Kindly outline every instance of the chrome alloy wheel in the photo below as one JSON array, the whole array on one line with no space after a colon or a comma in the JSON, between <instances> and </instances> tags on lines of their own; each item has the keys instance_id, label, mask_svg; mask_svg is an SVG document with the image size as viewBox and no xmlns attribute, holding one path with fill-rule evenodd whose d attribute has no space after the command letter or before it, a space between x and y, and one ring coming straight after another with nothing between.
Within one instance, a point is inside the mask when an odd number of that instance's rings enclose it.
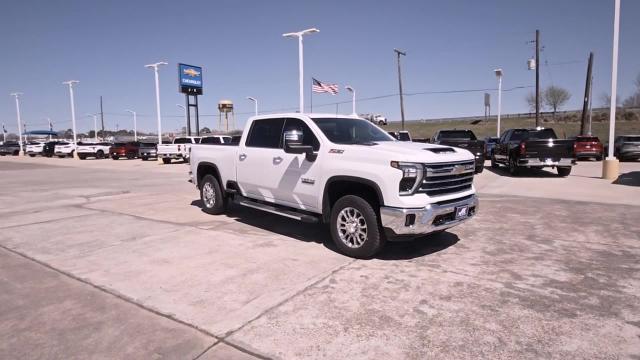
<instances>
[{"instance_id":1,"label":"chrome alloy wheel","mask_svg":"<svg viewBox=\"0 0 640 360\"><path fill-rule=\"evenodd\" d=\"M215 205L216 199L216 195L213 186L210 182L206 182L203 186L202 195L203 193L203 201L204 203L207 208L211 208Z\"/></svg>"},{"instance_id":2,"label":"chrome alloy wheel","mask_svg":"<svg viewBox=\"0 0 640 360\"><path fill-rule=\"evenodd\" d=\"M342 242L350 248L358 248L362 246L367 239L367 226L366 221L361 212L354 208L350 207L346 207L339 213L336 226L337 226L338 234Z\"/></svg>"}]
</instances>

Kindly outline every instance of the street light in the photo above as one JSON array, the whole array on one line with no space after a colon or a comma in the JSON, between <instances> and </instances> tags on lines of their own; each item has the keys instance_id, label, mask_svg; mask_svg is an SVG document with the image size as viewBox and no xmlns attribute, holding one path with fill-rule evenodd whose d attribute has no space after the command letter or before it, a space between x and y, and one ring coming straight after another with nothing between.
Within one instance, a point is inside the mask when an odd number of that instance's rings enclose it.
<instances>
[{"instance_id":1,"label":"street light","mask_svg":"<svg viewBox=\"0 0 640 360\"><path fill-rule=\"evenodd\" d=\"M355 115L356 115L356 93L352 86L348 85L344 87L349 91L352 93L352 114Z\"/></svg>"},{"instance_id":2,"label":"street light","mask_svg":"<svg viewBox=\"0 0 640 360\"><path fill-rule=\"evenodd\" d=\"M157 63L145 65L145 68L149 68L154 70L155 80L156 105L157 120L158 132L158 144L162 144L161 116L160 100L159 85L159 79L158 68L163 65L167 65L167 62L157 62Z\"/></svg>"},{"instance_id":3,"label":"street light","mask_svg":"<svg viewBox=\"0 0 640 360\"><path fill-rule=\"evenodd\" d=\"M299 93L300 113L304 113L304 77L303 54L303 36L307 34L316 33L320 31L315 28L310 28L299 32L287 33L283 34L283 37L296 38L298 39L299 49Z\"/></svg>"},{"instance_id":4,"label":"street light","mask_svg":"<svg viewBox=\"0 0 640 360\"><path fill-rule=\"evenodd\" d=\"M91 114L89 113L85 115L89 117L93 117L94 125L94 138L96 142L98 142L98 138L97 131L98 133L97 126L97 114Z\"/></svg>"},{"instance_id":5,"label":"street light","mask_svg":"<svg viewBox=\"0 0 640 360\"><path fill-rule=\"evenodd\" d=\"M130 113L133 115L134 133L134 141L138 142L137 141L137 113L134 111L126 109L125 111Z\"/></svg>"},{"instance_id":6,"label":"street light","mask_svg":"<svg viewBox=\"0 0 640 360\"><path fill-rule=\"evenodd\" d=\"M187 110L185 106L180 104L176 104L177 107L181 108L184 112L185 119L185 123L187 124L186 132L187 132L185 135L191 136L190 125L187 114Z\"/></svg>"},{"instance_id":7,"label":"street light","mask_svg":"<svg viewBox=\"0 0 640 360\"><path fill-rule=\"evenodd\" d=\"M74 94L73 89L73 85L79 83L79 81L75 80L71 80L61 83L69 86L70 98L70 105L71 109L72 121L73 138L74 148L73 155L75 159L79 159L75 150L75 148L77 145L76 124L75 113Z\"/></svg>"},{"instance_id":8,"label":"street light","mask_svg":"<svg viewBox=\"0 0 640 360\"><path fill-rule=\"evenodd\" d=\"M500 137L501 117L501 102L502 82L503 70L500 68L494 70L495 75L498 79L498 100L497 121L497 137Z\"/></svg>"},{"instance_id":9,"label":"street light","mask_svg":"<svg viewBox=\"0 0 640 360\"><path fill-rule=\"evenodd\" d=\"M15 97L17 115L17 119L19 136L19 148L20 146L19 154L24 155L25 155L23 146L22 135L21 115L20 111L20 107L19 98L22 93L17 92L15 93L11 93L10 95Z\"/></svg>"},{"instance_id":10,"label":"street light","mask_svg":"<svg viewBox=\"0 0 640 360\"><path fill-rule=\"evenodd\" d=\"M615 0L614 9L614 23L613 40L612 63L611 88L610 109L610 124L609 133L608 156L603 162L602 178L611 180L617 178L619 173L619 161L614 156L615 126L617 86L618 55L619 35L620 5L620 0Z\"/></svg>"},{"instance_id":11,"label":"street light","mask_svg":"<svg viewBox=\"0 0 640 360\"><path fill-rule=\"evenodd\" d=\"M259 115L258 114L258 100L256 98L248 96L247 99L254 102L254 108L255 116Z\"/></svg>"},{"instance_id":12,"label":"street light","mask_svg":"<svg viewBox=\"0 0 640 360\"><path fill-rule=\"evenodd\" d=\"M405 128L405 116L404 112L403 93L402 83L401 70L400 56L406 56L406 52L394 48L394 52L396 52L397 56L398 77L399 85L399 91L401 110L402 130L406 129Z\"/></svg>"}]
</instances>

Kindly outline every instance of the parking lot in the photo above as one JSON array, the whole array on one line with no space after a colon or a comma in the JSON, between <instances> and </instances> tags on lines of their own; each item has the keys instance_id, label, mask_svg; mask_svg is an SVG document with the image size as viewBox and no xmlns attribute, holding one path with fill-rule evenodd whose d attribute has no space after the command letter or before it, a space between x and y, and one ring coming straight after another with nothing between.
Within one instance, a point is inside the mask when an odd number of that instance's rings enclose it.
<instances>
[{"instance_id":1,"label":"parking lot","mask_svg":"<svg viewBox=\"0 0 640 360\"><path fill-rule=\"evenodd\" d=\"M198 192L188 181L186 164L161 165L156 162L0 157L0 358L124 358L227 359L277 358L288 359L390 359L639 358L640 350L640 162L620 164L623 175L613 184L601 178L601 162L580 162L568 178L558 178L554 172L530 171L519 177L510 177L506 171L487 168L475 180L481 203L477 217L444 233L409 242L391 243L373 260L355 260L336 253L326 227L306 224L250 209L233 207L228 215L212 216L201 212Z\"/></svg>"}]
</instances>

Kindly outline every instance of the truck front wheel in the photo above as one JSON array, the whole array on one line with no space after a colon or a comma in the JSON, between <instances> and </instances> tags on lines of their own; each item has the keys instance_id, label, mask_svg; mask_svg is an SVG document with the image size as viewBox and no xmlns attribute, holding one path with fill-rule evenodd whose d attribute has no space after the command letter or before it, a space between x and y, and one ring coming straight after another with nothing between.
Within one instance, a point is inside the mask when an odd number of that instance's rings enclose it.
<instances>
[{"instance_id":1,"label":"truck front wheel","mask_svg":"<svg viewBox=\"0 0 640 360\"><path fill-rule=\"evenodd\" d=\"M572 168L570 167L557 167L557 171L559 176L562 177L566 177L570 175Z\"/></svg>"},{"instance_id":2,"label":"truck front wheel","mask_svg":"<svg viewBox=\"0 0 640 360\"><path fill-rule=\"evenodd\" d=\"M346 195L339 199L334 205L331 212L331 220L330 224L332 239L340 251L348 256L356 258L369 258L376 254L384 245L384 239L378 221L378 216L370 204L365 200L360 197L352 195Z\"/></svg>"},{"instance_id":3,"label":"truck front wheel","mask_svg":"<svg viewBox=\"0 0 640 360\"><path fill-rule=\"evenodd\" d=\"M212 175L206 175L202 180L202 184L200 188L200 193L203 206L203 211L209 214L216 215L223 213L225 210L225 203L226 201L220 185L217 179Z\"/></svg>"}]
</instances>

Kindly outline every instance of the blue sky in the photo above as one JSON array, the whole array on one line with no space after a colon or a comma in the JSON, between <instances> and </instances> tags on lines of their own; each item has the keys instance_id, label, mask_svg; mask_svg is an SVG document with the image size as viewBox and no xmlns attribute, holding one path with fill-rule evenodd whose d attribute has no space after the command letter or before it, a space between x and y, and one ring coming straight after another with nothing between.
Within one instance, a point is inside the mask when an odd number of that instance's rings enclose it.
<instances>
[{"instance_id":1,"label":"blue sky","mask_svg":"<svg viewBox=\"0 0 640 360\"><path fill-rule=\"evenodd\" d=\"M254 108L245 96L257 97L263 110L298 107L297 42L280 34L316 26L321 32L305 39L305 83L310 85L310 77L342 85L340 95L314 94L315 111L335 112L335 105L324 107L318 105L351 99L343 85L353 85L360 99L397 93L397 78L394 47L408 52L403 61L404 92L496 88L496 80L492 70L497 67L505 69L503 88L534 85L534 73L526 69L526 60L535 53L528 42L539 27L544 48L541 58L541 86L554 84L568 89L573 95L567 109L581 108L588 51L595 51L594 82L594 102L600 105L599 95L610 90L610 79L613 0L541 0L532 2L506 0L396 1L126 1L20 1L6 2L0 15L0 79L0 119L10 131L16 131L15 106L9 92L22 91L22 112L29 129L46 128L45 116L53 119L56 129L70 128L68 89L60 83L71 78L80 81L75 94L79 131L92 129L92 121L84 114L98 111L98 97L104 96L105 128L132 128L131 116L123 111L130 108L139 112L139 130L155 130L154 75L143 65L164 60L170 64L161 69L161 96L164 131L183 127L182 111L175 105L184 103L184 96L177 92L177 62L203 66L205 93L200 99L200 112L204 115L217 114L216 105L219 99L232 99L236 105L237 119L241 125ZM407 119L476 115L483 113L483 92L455 94L435 94L407 96L405 103ZM619 82L618 92L625 97L633 91L633 80L640 71L640 22L640 1L622 0ZM397 96L358 103L358 112L384 113L392 120L400 118ZM503 93L503 113L528 111L524 98L528 89ZM201 126L216 127L217 116L202 116ZM349 114L351 104L342 104L338 111ZM306 88L307 106L310 94Z\"/></svg>"}]
</instances>

